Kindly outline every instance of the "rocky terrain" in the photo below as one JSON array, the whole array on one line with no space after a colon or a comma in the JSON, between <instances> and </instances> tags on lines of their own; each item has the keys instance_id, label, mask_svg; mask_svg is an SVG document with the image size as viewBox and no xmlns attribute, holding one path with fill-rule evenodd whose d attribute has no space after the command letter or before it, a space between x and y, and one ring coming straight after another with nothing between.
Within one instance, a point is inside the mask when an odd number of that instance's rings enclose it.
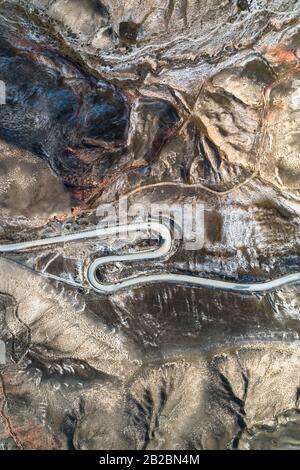
<instances>
[{"instance_id":1,"label":"rocky terrain","mask_svg":"<svg viewBox=\"0 0 300 470\"><path fill-rule=\"evenodd\" d=\"M6 104L0 106L0 243L26 241L95 228L99 222L96 209L103 204L117 205L120 197L150 210L151 203L166 207L171 204L204 204L204 239L200 249L189 250L178 240L169 258L139 265L110 265L102 275L108 280L116 280L138 272L173 272L241 282L260 282L299 271L300 253L300 157L300 1L294 0L4 0L0 1L0 80L6 84ZM0 449L300 449L300 320L300 284L252 295L164 283L130 289L107 297L91 290L84 279L87 260L103 254L134 251L141 240L123 240L112 237L95 241L77 242L0 256L0 338L6 345L6 362L0 365Z\"/></svg>"}]
</instances>

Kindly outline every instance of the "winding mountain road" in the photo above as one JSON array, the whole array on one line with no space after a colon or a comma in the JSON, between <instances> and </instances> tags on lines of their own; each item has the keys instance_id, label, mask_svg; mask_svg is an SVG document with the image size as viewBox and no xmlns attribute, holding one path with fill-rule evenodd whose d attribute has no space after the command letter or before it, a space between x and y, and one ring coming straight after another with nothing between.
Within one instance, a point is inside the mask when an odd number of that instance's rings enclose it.
<instances>
[{"instance_id":1,"label":"winding mountain road","mask_svg":"<svg viewBox=\"0 0 300 470\"><path fill-rule=\"evenodd\" d=\"M168 273L146 274L141 274L113 283L104 283L99 281L98 274L100 268L109 263L130 262L139 262L157 259L161 259L166 256L171 252L172 244L172 236L169 228L161 222L150 221L146 222L100 228L76 233L17 243L5 244L0 245L0 253L18 252L35 248L97 238L101 238L118 234L127 234L139 232L150 232L149 239L154 235L160 238L160 245L156 248L129 254L114 255L97 258L90 262L84 274L88 283L92 289L101 294L113 294L122 289L131 288L143 285L158 283L170 283L211 288L220 290L247 293L254 293L263 292L276 289L288 284L292 284L300 281L300 272L295 273L283 276L273 280L257 283L240 283L210 279L202 277L190 275ZM62 281L65 279L58 278Z\"/></svg>"}]
</instances>

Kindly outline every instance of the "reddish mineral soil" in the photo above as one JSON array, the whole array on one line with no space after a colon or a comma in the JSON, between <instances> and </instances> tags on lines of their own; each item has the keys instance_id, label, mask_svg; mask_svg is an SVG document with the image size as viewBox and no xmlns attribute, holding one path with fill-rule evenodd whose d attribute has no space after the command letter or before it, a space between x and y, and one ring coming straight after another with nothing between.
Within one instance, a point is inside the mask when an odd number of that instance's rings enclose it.
<instances>
[{"instance_id":1,"label":"reddish mineral soil","mask_svg":"<svg viewBox=\"0 0 300 470\"><path fill-rule=\"evenodd\" d=\"M0 2L0 79L6 86L6 103L0 105L0 243L31 240L96 228L99 221L98 207L111 202L116 208L120 197L149 211L154 203L164 210L172 204L204 204L204 241L200 248L189 250L177 240L168 259L139 264L110 264L100 275L110 282L138 273L157 272L184 273L237 282L261 282L299 271L300 259L300 131L300 1L296 0L6 0ZM252 295L163 283L126 290L107 297L90 290L84 279L87 260L109 253L127 253L149 246L137 237L131 240L114 237L39 248L0 256L0 336L7 357L0 359L0 449L300 449L300 376L300 296L299 283L268 292ZM82 283L79 288L66 283Z\"/></svg>"}]
</instances>

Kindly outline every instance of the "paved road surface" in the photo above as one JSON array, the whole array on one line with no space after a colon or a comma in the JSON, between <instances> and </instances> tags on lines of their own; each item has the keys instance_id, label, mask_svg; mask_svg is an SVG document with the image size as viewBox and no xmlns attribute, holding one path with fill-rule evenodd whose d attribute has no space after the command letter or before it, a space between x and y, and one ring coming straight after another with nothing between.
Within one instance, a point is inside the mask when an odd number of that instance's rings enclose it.
<instances>
[{"instance_id":1,"label":"paved road surface","mask_svg":"<svg viewBox=\"0 0 300 470\"><path fill-rule=\"evenodd\" d=\"M85 273L86 279L90 286L96 291L102 294L112 294L117 292L122 289L144 285L158 283L166 283L183 284L189 286L197 286L244 293L248 293L263 292L281 287L285 285L295 283L300 281L300 273L295 273L283 276L276 279L265 282L257 283L237 283L211 279L190 275L166 273L148 274L139 274L121 281L110 283L103 283L98 279L97 272L99 272L101 267L109 263L124 262L137 262L158 259L162 258L170 253L172 246L172 238L170 230L167 226L159 222L151 221L119 226L114 226L86 231L43 239L11 244L0 245L0 252L4 253L21 251L39 247L104 237L118 233L128 234L138 232L150 232L160 239L160 244L157 248L135 253L108 256L97 258L90 263Z\"/></svg>"}]
</instances>

